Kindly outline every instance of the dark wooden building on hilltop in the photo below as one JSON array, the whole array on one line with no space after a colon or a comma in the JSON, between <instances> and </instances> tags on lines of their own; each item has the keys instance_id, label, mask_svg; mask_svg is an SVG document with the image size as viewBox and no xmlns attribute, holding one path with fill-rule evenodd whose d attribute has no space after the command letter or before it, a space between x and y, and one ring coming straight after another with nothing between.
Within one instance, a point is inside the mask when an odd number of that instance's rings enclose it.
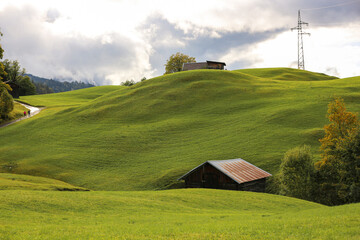
<instances>
[{"instance_id":1,"label":"dark wooden building on hilltop","mask_svg":"<svg viewBox=\"0 0 360 240\"><path fill-rule=\"evenodd\" d=\"M240 190L258 192L264 192L265 188L266 178L272 176L271 174L253 165L242 159L234 159L230 160L218 160L208 161L200 165L179 178L178 180L185 180L186 187L191 188L210 188L221 189Z\"/></svg>"},{"instance_id":2,"label":"dark wooden building on hilltop","mask_svg":"<svg viewBox=\"0 0 360 240\"><path fill-rule=\"evenodd\" d=\"M199 69L215 69L224 70L224 66L226 66L227 65L223 62L211 61L206 61L206 62L188 63L184 63L182 69L182 71L185 71Z\"/></svg>"}]
</instances>

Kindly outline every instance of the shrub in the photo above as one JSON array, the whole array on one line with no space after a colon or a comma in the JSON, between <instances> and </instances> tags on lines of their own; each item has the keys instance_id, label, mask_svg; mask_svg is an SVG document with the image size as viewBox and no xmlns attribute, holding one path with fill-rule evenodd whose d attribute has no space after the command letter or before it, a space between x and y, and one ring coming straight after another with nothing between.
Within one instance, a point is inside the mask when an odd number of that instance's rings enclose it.
<instances>
[{"instance_id":1,"label":"shrub","mask_svg":"<svg viewBox=\"0 0 360 240\"><path fill-rule=\"evenodd\" d=\"M280 168L279 180L280 186L280 193L284 195L309 200L313 199L312 191L314 184L314 176L315 170L309 146L304 145L299 147L294 148L286 152L282 161Z\"/></svg>"},{"instance_id":2,"label":"shrub","mask_svg":"<svg viewBox=\"0 0 360 240\"><path fill-rule=\"evenodd\" d=\"M8 114L13 110L14 106L13 100L12 96L8 93L8 91L4 89L0 89L0 117L3 119L7 118Z\"/></svg>"},{"instance_id":3,"label":"shrub","mask_svg":"<svg viewBox=\"0 0 360 240\"><path fill-rule=\"evenodd\" d=\"M131 86L135 84L135 81L133 80L126 80L126 81L121 83L122 86Z\"/></svg>"}]
</instances>

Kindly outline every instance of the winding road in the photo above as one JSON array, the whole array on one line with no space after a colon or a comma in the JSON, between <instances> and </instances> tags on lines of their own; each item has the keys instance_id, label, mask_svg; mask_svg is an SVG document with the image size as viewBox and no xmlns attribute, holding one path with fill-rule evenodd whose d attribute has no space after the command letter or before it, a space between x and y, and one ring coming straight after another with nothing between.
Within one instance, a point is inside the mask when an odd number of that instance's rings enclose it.
<instances>
[{"instance_id":1,"label":"winding road","mask_svg":"<svg viewBox=\"0 0 360 240\"><path fill-rule=\"evenodd\" d=\"M5 127L12 124L25 119L32 117L37 114L43 109L41 108L34 107L23 103L18 102L25 107L30 110L30 115L27 115L25 116L10 122L6 123L2 125L0 125L0 128Z\"/></svg>"}]
</instances>

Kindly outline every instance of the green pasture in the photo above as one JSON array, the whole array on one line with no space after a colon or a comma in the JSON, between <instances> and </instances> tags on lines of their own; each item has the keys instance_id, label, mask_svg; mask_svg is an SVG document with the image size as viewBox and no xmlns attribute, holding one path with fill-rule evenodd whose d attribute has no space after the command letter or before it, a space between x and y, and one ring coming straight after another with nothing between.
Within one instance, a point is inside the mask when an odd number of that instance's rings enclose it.
<instances>
[{"instance_id":1,"label":"green pasture","mask_svg":"<svg viewBox=\"0 0 360 240\"><path fill-rule=\"evenodd\" d=\"M273 174L277 172L283 154L289 149L302 144L311 144L315 160L319 159L319 140L323 135L322 127L328 123L326 118L327 104L335 96L343 97L349 111L360 112L360 77L338 79L322 74L292 69L249 69L233 71L199 70L166 75L144 81L131 87L115 86L96 87L63 93L20 97L20 101L45 108L35 116L0 129L0 239L205 239L360 239L360 204L352 204L330 207L298 199L262 193L201 189L179 189L159 191L153 190L178 187L177 178L206 160L242 158ZM18 104L16 110L23 112ZM101 191L83 191L88 189Z\"/></svg>"},{"instance_id":2,"label":"green pasture","mask_svg":"<svg viewBox=\"0 0 360 240\"><path fill-rule=\"evenodd\" d=\"M29 191L0 191L0 239L52 239L202 239L329 239L358 239L360 235L360 204L354 204L335 207L329 207L297 199L261 193L197 189L185 189L185 190L110 192L97 191L85 192Z\"/></svg>"},{"instance_id":3,"label":"green pasture","mask_svg":"<svg viewBox=\"0 0 360 240\"><path fill-rule=\"evenodd\" d=\"M233 71L201 70L176 73L157 77L137 84L131 87L115 86L96 87L64 93L21 97L20 100L36 106L45 106L41 113L29 119L17 123L0 130L0 169L4 172L47 177L63 181L76 186L94 190L152 190L176 187L177 178L206 160L214 160L242 158L273 174L277 173L283 154L293 147L304 144L311 145L315 160L319 159L319 140L323 135L323 126L328 123L326 117L327 105L334 96L342 96L350 111L360 112L360 77L338 79L322 74L292 69L248 69Z\"/></svg>"},{"instance_id":4,"label":"green pasture","mask_svg":"<svg viewBox=\"0 0 360 240\"><path fill-rule=\"evenodd\" d=\"M275 80L296 81L311 81L326 80L330 80L337 79L337 77L329 76L325 74L307 71L300 71L296 69L288 68L264 68L262 69L256 68L254 69L248 69L236 70L239 72L249 74L257 77L266 78L270 78Z\"/></svg>"},{"instance_id":5,"label":"green pasture","mask_svg":"<svg viewBox=\"0 0 360 240\"><path fill-rule=\"evenodd\" d=\"M32 176L7 173L0 173L0 190L47 190L70 191L83 191L87 189L73 186L67 183L57 180L41 177Z\"/></svg>"},{"instance_id":6,"label":"green pasture","mask_svg":"<svg viewBox=\"0 0 360 240\"><path fill-rule=\"evenodd\" d=\"M118 90L125 87L115 86L98 86L100 87L95 87L83 89L67 92L56 93L41 95L21 96L18 100L25 103L32 103L33 106L42 107L77 106L107 94L115 90Z\"/></svg>"}]
</instances>

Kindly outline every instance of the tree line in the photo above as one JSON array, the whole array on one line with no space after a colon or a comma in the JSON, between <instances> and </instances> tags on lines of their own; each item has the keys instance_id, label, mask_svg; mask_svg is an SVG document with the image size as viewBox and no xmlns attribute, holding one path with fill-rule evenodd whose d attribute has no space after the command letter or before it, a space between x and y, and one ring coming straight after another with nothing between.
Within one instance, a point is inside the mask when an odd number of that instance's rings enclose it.
<instances>
[{"instance_id":1,"label":"tree line","mask_svg":"<svg viewBox=\"0 0 360 240\"><path fill-rule=\"evenodd\" d=\"M338 97L329 103L327 116L330 122L330 124L324 126L325 136L319 140L321 144L320 148L321 154L321 160L314 164L309 146L300 146L290 150L285 154L280 167L280 172L276 179L279 185L279 192L284 195L295 197L317 202L328 205L337 205L349 203L360 202L360 122L357 114L347 111L343 98Z\"/></svg>"},{"instance_id":2,"label":"tree line","mask_svg":"<svg viewBox=\"0 0 360 240\"><path fill-rule=\"evenodd\" d=\"M5 67L1 61L0 64L0 117L1 119L5 119L7 118L9 113L13 110L14 106L13 99L11 95L8 93L13 90L12 89L9 84L3 81L3 77L7 75L5 71ZM3 53L4 51L1 45L0 46L0 59L4 58L3 57ZM2 36L2 33L0 33L0 36Z\"/></svg>"},{"instance_id":3,"label":"tree line","mask_svg":"<svg viewBox=\"0 0 360 240\"><path fill-rule=\"evenodd\" d=\"M95 85L87 83L75 81L71 82L66 81L62 82L56 80L43 78L39 77L29 74L24 74L30 77L32 81L36 88L36 93L39 94L54 93L63 92L81 89L85 88L94 87Z\"/></svg>"},{"instance_id":4,"label":"tree line","mask_svg":"<svg viewBox=\"0 0 360 240\"><path fill-rule=\"evenodd\" d=\"M4 59L6 60L2 61L3 70L0 74L0 76L3 82L7 84L11 87L10 93L13 97L17 98L20 96L28 95L32 95L36 94L36 89L35 85L31 81L30 77L25 75L25 69L21 67L18 61L16 60L10 61L12 60Z\"/></svg>"}]
</instances>

